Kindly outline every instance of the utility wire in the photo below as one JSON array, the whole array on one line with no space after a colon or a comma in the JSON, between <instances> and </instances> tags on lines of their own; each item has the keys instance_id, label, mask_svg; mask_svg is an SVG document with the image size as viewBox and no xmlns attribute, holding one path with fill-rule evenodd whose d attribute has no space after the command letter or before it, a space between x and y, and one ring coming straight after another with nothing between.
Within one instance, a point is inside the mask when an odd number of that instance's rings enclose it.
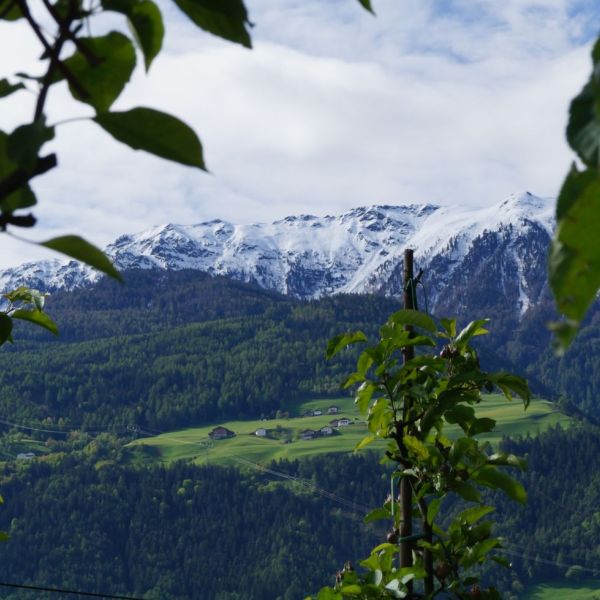
<instances>
[{"instance_id":1,"label":"utility wire","mask_svg":"<svg viewBox=\"0 0 600 600\"><path fill-rule=\"evenodd\" d=\"M0 586L3 587L19 589L25 589L53 593L57 593L90 597L102 598L116 600L146 600L143 598L137 597L105 594L58 588L52 588L21 584L15 584L3 582L0 582Z\"/></svg>"}]
</instances>

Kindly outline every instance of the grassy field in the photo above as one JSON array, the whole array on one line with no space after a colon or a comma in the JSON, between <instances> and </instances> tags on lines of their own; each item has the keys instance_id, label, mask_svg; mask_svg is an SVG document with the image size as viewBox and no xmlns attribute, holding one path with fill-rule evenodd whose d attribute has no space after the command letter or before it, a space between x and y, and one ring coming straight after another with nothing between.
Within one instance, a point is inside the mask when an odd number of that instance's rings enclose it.
<instances>
[{"instance_id":1,"label":"grassy field","mask_svg":"<svg viewBox=\"0 0 600 600\"><path fill-rule=\"evenodd\" d=\"M568 584L564 582L548 583L541 584L528 588L522 595L522 600L558 600L562 599L575 600L591 600L600 599L600 580L588 580L578 584Z\"/></svg>"},{"instance_id":2,"label":"grassy field","mask_svg":"<svg viewBox=\"0 0 600 600\"><path fill-rule=\"evenodd\" d=\"M333 404L341 408L341 414L310 417L296 417L263 421L232 421L217 423L202 427L179 430L141 439L129 444L133 461L168 463L180 459L193 459L198 463L240 465L245 460L263 464L276 459L297 459L330 452L352 452L357 443L367 434L366 425L361 420L351 398L308 401L294 408L294 414L300 414L309 409L325 409ZM498 421L496 430L484 438L496 444L503 435L534 435L557 423L567 427L571 419L557 411L548 401L534 399L526 413L519 401L508 402L499 395L488 395L478 409L478 416L492 418ZM354 424L340 428L334 435L308 440L299 440L299 433L305 429L317 430L339 416L349 417ZM235 432L235 437L212 442L208 435L215 425L222 425ZM269 431L270 437L260 438L254 435L255 430L261 426ZM454 430L448 429L448 433L451 438ZM380 442L371 446L375 449Z\"/></svg>"}]
</instances>

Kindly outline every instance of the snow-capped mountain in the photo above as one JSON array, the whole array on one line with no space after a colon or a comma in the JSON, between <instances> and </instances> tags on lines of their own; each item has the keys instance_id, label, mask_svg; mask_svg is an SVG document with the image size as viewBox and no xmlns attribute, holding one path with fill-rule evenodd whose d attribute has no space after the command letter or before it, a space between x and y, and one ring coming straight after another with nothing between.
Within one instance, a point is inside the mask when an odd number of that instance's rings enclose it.
<instances>
[{"instance_id":1,"label":"snow-capped mountain","mask_svg":"<svg viewBox=\"0 0 600 600\"><path fill-rule=\"evenodd\" d=\"M546 250L552 232L554 202L525 193L512 195L500 203L481 209L429 205L375 206L357 208L336 216L317 217L310 215L293 216L268 224L237 225L219 220L187 226L169 224L155 227L142 233L121 236L105 249L119 269L193 269L255 283L263 287L302 298L313 298L340 293L400 293L402 285L401 271L404 248L415 248L416 265L426 271L425 281L431 306L447 306L458 313L467 293L499 295L522 314L538 299L546 284L545 273ZM0 273L0 284L3 290L23 284L45 290L72 289L94 282L100 275L79 263L54 260L26 264Z\"/></svg>"}]
</instances>

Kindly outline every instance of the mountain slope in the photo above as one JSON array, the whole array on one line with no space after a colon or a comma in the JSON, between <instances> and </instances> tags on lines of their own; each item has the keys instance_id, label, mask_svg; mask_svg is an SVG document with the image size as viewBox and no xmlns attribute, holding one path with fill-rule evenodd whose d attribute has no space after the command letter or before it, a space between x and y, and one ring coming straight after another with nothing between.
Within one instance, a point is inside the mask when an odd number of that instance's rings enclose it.
<instances>
[{"instance_id":1,"label":"mountain slope","mask_svg":"<svg viewBox=\"0 0 600 600\"><path fill-rule=\"evenodd\" d=\"M395 296L401 292L401 271L404 248L415 248L417 265L428 272L429 299L432 307L447 305L447 286L459 289L465 280L485 278L491 270L500 283L489 285L489 293L501 292L512 309L522 314L539 299L545 284L545 255L553 224L553 201L539 198L525 191L484 209L441 207L431 205L377 206L358 208L337 216L318 217L307 215L291 217L269 224L236 225L218 220L187 226L168 224L134 235L124 235L108 246L106 251L120 269L154 269L173 270L192 269L245 281L298 298L307 299L342 293L379 293ZM73 289L97 280L98 274L76 263L55 260L23 265L0 274L0 286L6 290L21 283L44 290ZM495 252L494 265L490 263L489 252Z\"/></svg>"}]
</instances>

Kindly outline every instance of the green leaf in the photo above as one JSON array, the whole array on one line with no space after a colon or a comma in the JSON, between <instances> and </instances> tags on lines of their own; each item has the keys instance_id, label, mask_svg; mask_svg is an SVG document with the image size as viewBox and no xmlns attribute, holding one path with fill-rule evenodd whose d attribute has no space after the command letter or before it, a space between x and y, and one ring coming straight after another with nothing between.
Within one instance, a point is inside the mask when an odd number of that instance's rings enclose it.
<instances>
[{"instance_id":1,"label":"green leaf","mask_svg":"<svg viewBox=\"0 0 600 600\"><path fill-rule=\"evenodd\" d=\"M374 361L373 357L367 352L362 352L357 362L357 372L362 375L365 376L369 369L372 365Z\"/></svg>"},{"instance_id":2,"label":"green leaf","mask_svg":"<svg viewBox=\"0 0 600 600\"><path fill-rule=\"evenodd\" d=\"M194 131L180 120L172 116L153 109L140 107L123 112L105 112L99 113L92 119L116 139L135 149L143 150L169 160L206 170L204 162L201 143Z\"/></svg>"},{"instance_id":3,"label":"green leaf","mask_svg":"<svg viewBox=\"0 0 600 600\"><path fill-rule=\"evenodd\" d=\"M531 397L531 392L526 380L524 378L514 375L506 373L498 373L496 374L490 374L489 379L493 384L499 387L507 399L512 400L512 396L511 392L516 394L522 398L525 408L528 407Z\"/></svg>"},{"instance_id":4,"label":"green leaf","mask_svg":"<svg viewBox=\"0 0 600 600\"><path fill-rule=\"evenodd\" d=\"M26 184L14 192L3 198L0 198L0 210L3 212L11 212L20 208L26 208L36 204L36 199L29 185ZM18 165L9 157L8 146L9 136L4 132L0 130L0 181L14 172L18 169Z\"/></svg>"},{"instance_id":5,"label":"green leaf","mask_svg":"<svg viewBox=\"0 0 600 600\"><path fill-rule=\"evenodd\" d=\"M329 587L324 587L318 592L317 600L342 600L342 595L336 592Z\"/></svg>"},{"instance_id":6,"label":"green leaf","mask_svg":"<svg viewBox=\"0 0 600 600\"><path fill-rule=\"evenodd\" d=\"M430 501L427 510L427 523L432 524L439 511L441 507L442 502L442 498L435 498Z\"/></svg>"},{"instance_id":7,"label":"green leaf","mask_svg":"<svg viewBox=\"0 0 600 600\"><path fill-rule=\"evenodd\" d=\"M0 0L0 19L10 21L14 21L19 19L23 17L23 15L15 0Z\"/></svg>"},{"instance_id":8,"label":"green leaf","mask_svg":"<svg viewBox=\"0 0 600 600\"><path fill-rule=\"evenodd\" d=\"M526 461L523 459L513 454L504 452L499 452L491 455L488 460L489 464L503 466L512 466L524 471L526 468Z\"/></svg>"},{"instance_id":9,"label":"green leaf","mask_svg":"<svg viewBox=\"0 0 600 600\"><path fill-rule=\"evenodd\" d=\"M417 310L407 309L403 309L392 314L388 320L388 323L395 325L419 327L434 334L437 330L437 326L433 319L423 312Z\"/></svg>"},{"instance_id":10,"label":"green leaf","mask_svg":"<svg viewBox=\"0 0 600 600\"><path fill-rule=\"evenodd\" d=\"M0 98L8 96L17 91L21 89L25 89L25 85L21 82L16 84L11 84L8 80L4 78L5 79L0 79Z\"/></svg>"},{"instance_id":11,"label":"green leaf","mask_svg":"<svg viewBox=\"0 0 600 600\"><path fill-rule=\"evenodd\" d=\"M326 353L326 358L330 359L348 346L360 342L366 342L367 338L363 332L358 331L358 332L347 333L336 336L328 342Z\"/></svg>"},{"instance_id":12,"label":"green leaf","mask_svg":"<svg viewBox=\"0 0 600 600\"><path fill-rule=\"evenodd\" d=\"M500 489L506 493L512 499L521 503L525 503L527 499L527 494L522 484L509 475L501 471L494 466L484 466L474 473L473 478L479 483L488 487L496 489Z\"/></svg>"},{"instance_id":13,"label":"green leaf","mask_svg":"<svg viewBox=\"0 0 600 600\"><path fill-rule=\"evenodd\" d=\"M369 382L364 382L359 388L356 394L355 399L355 403L358 407L360 413L364 415L367 411L373 395L377 388L373 383Z\"/></svg>"},{"instance_id":14,"label":"green leaf","mask_svg":"<svg viewBox=\"0 0 600 600\"><path fill-rule=\"evenodd\" d=\"M79 49L70 57L63 62L87 95L83 95L70 81L69 88L73 97L92 106L99 112L107 111L120 94L129 80L136 64L135 50L130 39L121 33L117 32L111 32L106 35L98 37L79 37L79 43L86 48L87 57Z\"/></svg>"},{"instance_id":15,"label":"green leaf","mask_svg":"<svg viewBox=\"0 0 600 600\"><path fill-rule=\"evenodd\" d=\"M456 319L441 318L440 322L442 326L446 331L447 335L450 339L454 339L456 336Z\"/></svg>"},{"instance_id":16,"label":"green leaf","mask_svg":"<svg viewBox=\"0 0 600 600\"><path fill-rule=\"evenodd\" d=\"M11 161L27 172L33 171L37 160L39 151L44 144L54 138L55 132L53 127L47 127L45 121L47 119L43 116L29 124L23 125L16 128L9 136L7 142L7 154Z\"/></svg>"},{"instance_id":17,"label":"green leaf","mask_svg":"<svg viewBox=\"0 0 600 600\"><path fill-rule=\"evenodd\" d=\"M496 423L495 419L487 418L478 418L469 424L467 432L469 436L473 436L478 435L482 433L488 433L494 430Z\"/></svg>"},{"instance_id":18,"label":"green leaf","mask_svg":"<svg viewBox=\"0 0 600 600\"><path fill-rule=\"evenodd\" d=\"M161 50L164 36L164 26L162 17L158 6L151 0L101 0L105 10L118 12L126 15L131 25L137 42L141 49L144 56L146 71L150 68L151 63Z\"/></svg>"},{"instance_id":19,"label":"green leaf","mask_svg":"<svg viewBox=\"0 0 600 600\"><path fill-rule=\"evenodd\" d=\"M455 345L462 348L475 336L484 335L489 331L482 326L488 324L490 319L481 319L470 322L458 335L455 340Z\"/></svg>"},{"instance_id":20,"label":"green leaf","mask_svg":"<svg viewBox=\"0 0 600 600\"><path fill-rule=\"evenodd\" d=\"M473 524L486 515L494 511L496 509L492 506L477 506L470 508L463 511L457 517L460 522L468 524Z\"/></svg>"},{"instance_id":21,"label":"green leaf","mask_svg":"<svg viewBox=\"0 0 600 600\"><path fill-rule=\"evenodd\" d=\"M377 520L388 519L392 516L388 509L382 507L378 507L370 511L363 519L364 523L369 523Z\"/></svg>"},{"instance_id":22,"label":"green leaf","mask_svg":"<svg viewBox=\"0 0 600 600\"><path fill-rule=\"evenodd\" d=\"M377 437L370 435L365 437L360 441L360 442L356 444L354 450L357 451L376 441Z\"/></svg>"},{"instance_id":23,"label":"green leaf","mask_svg":"<svg viewBox=\"0 0 600 600\"><path fill-rule=\"evenodd\" d=\"M52 319L45 313L37 309L29 310L19 309L12 313L12 318L28 321L48 330L55 335L59 334L58 328Z\"/></svg>"},{"instance_id":24,"label":"green leaf","mask_svg":"<svg viewBox=\"0 0 600 600\"><path fill-rule=\"evenodd\" d=\"M373 14L375 14L373 9L372 7L371 0L358 0L361 5L367 10Z\"/></svg>"},{"instance_id":25,"label":"green leaf","mask_svg":"<svg viewBox=\"0 0 600 600\"><path fill-rule=\"evenodd\" d=\"M342 595L347 595L360 594L362 590L361 586L360 586L356 584L351 584L342 587L341 590Z\"/></svg>"},{"instance_id":26,"label":"green leaf","mask_svg":"<svg viewBox=\"0 0 600 600\"><path fill-rule=\"evenodd\" d=\"M198 26L206 31L230 41L238 43L251 49L251 39L247 28L250 24L248 18L247 11L242 0L174 0L178 7Z\"/></svg>"},{"instance_id":27,"label":"green leaf","mask_svg":"<svg viewBox=\"0 0 600 600\"><path fill-rule=\"evenodd\" d=\"M415 437L408 435L404 435L403 440L404 444L409 451L413 454L421 461L427 460L429 456L429 451L426 445L422 441Z\"/></svg>"},{"instance_id":28,"label":"green leaf","mask_svg":"<svg viewBox=\"0 0 600 600\"><path fill-rule=\"evenodd\" d=\"M575 333L577 325L582 319L600 287L600 220L600 177L597 170L578 171L574 166L566 179L560 192L557 209L557 225L551 246L549 260L549 279L559 311L569 319L560 331L561 335L560 340L564 349L569 344Z\"/></svg>"},{"instance_id":29,"label":"green leaf","mask_svg":"<svg viewBox=\"0 0 600 600\"><path fill-rule=\"evenodd\" d=\"M454 485L453 489L464 499L468 501L481 503L481 496L477 489L471 485L463 482L459 482Z\"/></svg>"},{"instance_id":30,"label":"green leaf","mask_svg":"<svg viewBox=\"0 0 600 600\"><path fill-rule=\"evenodd\" d=\"M589 81L578 96L574 98L570 106L569 122L567 128L567 139L570 145L584 163L591 167L597 168L600 163L600 117L598 110L600 99L600 83L598 74L600 59L600 42L596 42L592 52L593 71Z\"/></svg>"},{"instance_id":31,"label":"green leaf","mask_svg":"<svg viewBox=\"0 0 600 600\"><path fill-rule=\"evenodd\" d=\"M501 543L497 538L491 538L478 543L471 547L463 557L461 561L463 567L467 569L478 562L482 562L487 554Z\"/></svg>"},{"instance_id":32,"label":"green leaf","mask_svg":"<svg viewBox=\"0 0 600 600\"><path fill-rule=\"evenodd\" d=\"M79 236L68 235L48 240L44 242L40 242L39 245L57 251L86 264L122 282L123 280L120 274L102 251Z\"/></svg>"},{"instance_id":33,"label":"green leaf","mask_svg":"<svg viewBox=\"0 0 600 600\"><path fill-rule=\"evenodd\" d=\"M444 413L444 417L447 422L451 424L464 424L469 422L474 419L475 413L474 409L470 406L458 405L451 408Z\"/></svg>"},{"instance_id":34,"label":"green leaf","mask_svg":"<svg viewBox=\"0 0 600 600\"><path fill-rule=\"evenodd\" d=\"M11 318L5 313L0 313L0 345L4 344L11 336L13 326L13 322Z\"/></svg>"}]
</instances>

